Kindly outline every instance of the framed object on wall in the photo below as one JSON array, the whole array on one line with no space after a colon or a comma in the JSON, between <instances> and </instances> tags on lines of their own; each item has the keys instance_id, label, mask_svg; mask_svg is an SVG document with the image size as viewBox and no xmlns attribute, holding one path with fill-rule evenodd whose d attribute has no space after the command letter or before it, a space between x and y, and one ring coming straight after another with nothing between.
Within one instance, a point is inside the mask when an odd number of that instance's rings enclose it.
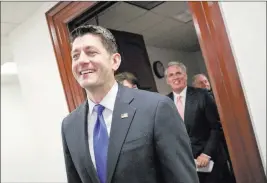
<instances>
[{"instance_id":1,"label":"framed object on wall","mask_svg":"<svg viewBox=\"0 0 267 183\"><path fill-rule=\"evenodd\" d=\"M164 77L164 73L165 69L162 63L163 62L157 61L156 60L153 64L153 70L155 74L158 78L163 78Z\"/></svg>"}]
</instances>

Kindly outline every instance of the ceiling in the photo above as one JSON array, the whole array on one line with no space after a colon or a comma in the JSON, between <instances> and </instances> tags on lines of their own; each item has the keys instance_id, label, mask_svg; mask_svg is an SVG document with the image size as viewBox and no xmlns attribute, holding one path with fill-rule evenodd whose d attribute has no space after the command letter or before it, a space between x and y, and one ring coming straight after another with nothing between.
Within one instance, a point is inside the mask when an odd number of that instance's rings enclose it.
<instances>
[{"instance_id":1,"label":"ceiling","mask_svg":"<svg viewBox=\"0 0 267 183\"><path fill-rule=\"evenodd\" d=\"M5 1L7 2L1 2L1 65L6 62L13 61L13 58L12 53L10 48L10 44L8 40L9 33L13 31L19 25L30 17L44 2L11 2Z\"/></svg>"},{"instance_id":2,"label":"ceiling","mask_svg":"<svg viewBox=\"0 0 267 183\"><path fill-rule=\"evenodd\" d=\"M185 51L199 51L199 46L193 22L184 23L175 19L174 17L181 12L185 12L188 8L186 2L165 2L149 11L124 2L119 2L99 14L99 24L108 28L126 31L141 34L144 36L146 44L151 46L168 48ZM44 2L1 2L1 64L9 61L13 61L13 58L8 39L8 35L18 26L32 15L38 8L42 6ZM90 23L95 24L95 19L91 19Z\"/></svg>"},{"instance_id":3,"label":"ceiling","mask_svg":"<svg viewBox=\"0 0 267 183\"><path fill-rule=\"evenodd\" d=\"M142 34L147 45L163 48L167 48L189 52L199 51L200 49L195 29L192 21L185 23L176 19L175 16L176 16L184 12L189 12L189 10L186 2L178 1L179 2L172 1L174 2L165 2L156 7L149 11L127 3L125 2L119 2L102 12L98 16L99 25L112 29ZM95 18L88 21L89 24L96 24ZM190 12L189 14L190 18L191 18Z\"/></svg>"}]
</instances>

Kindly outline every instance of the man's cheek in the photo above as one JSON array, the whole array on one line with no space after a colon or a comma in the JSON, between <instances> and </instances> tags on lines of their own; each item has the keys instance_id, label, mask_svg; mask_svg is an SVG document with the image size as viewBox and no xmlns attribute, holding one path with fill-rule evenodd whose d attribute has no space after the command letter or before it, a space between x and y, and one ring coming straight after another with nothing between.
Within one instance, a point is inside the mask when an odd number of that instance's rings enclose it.
<instances>
[{"instance_id":1,"label":"man's cheek","mask_svg":"<svg viewBox=\"0 0 267 183\"><path fill-rule=\"evenodd\" d=\"M72 72L75 77L78 77L79 76L78 65L78 64L74 65L72 67Z\"/></svg>"}]
</instances>

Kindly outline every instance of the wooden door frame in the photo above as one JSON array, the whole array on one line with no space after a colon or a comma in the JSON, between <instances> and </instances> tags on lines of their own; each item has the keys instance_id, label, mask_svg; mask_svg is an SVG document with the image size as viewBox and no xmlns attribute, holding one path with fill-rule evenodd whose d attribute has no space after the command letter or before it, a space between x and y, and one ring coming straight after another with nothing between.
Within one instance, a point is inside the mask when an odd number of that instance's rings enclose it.
<instances>
[{"instance_id":1,"label":"wooden door frame","mask_svg":"<svg viewBox=\"0 0 267 183\"><path fill-rule=\"evenodd\" d=\"M234 170L237 182L240 183L261 183L266 182L266 178L251 120L241 84L235 61L219 6L217 2L187 2L192 13L194 23L204 59L214 92L220 115ZM47 20L60 74L68 106L69 111L73 110L85 100L84 92L72 76L71 67L71 62L69 36L67 24L72 20L90 8L94 7L98 2L60 2L52 8L46 14Z\"/></svg>"}]
</instances>

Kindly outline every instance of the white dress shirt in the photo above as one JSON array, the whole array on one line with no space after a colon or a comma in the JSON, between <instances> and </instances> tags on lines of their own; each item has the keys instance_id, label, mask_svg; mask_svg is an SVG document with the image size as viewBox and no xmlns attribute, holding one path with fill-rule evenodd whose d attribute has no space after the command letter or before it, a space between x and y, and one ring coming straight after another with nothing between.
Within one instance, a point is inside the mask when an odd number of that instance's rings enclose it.
<instances>
[{"instance_id":1,"label":"white dress shirt","mask_svg":"<svg viewBox=\"0 0 267 183\"><path fill-rule=\"evenodd\" d=\"M187 85L182 91L180 94L178 94L174 92L173 93L174 98L174 102L177 108L177 99L180 95L182 98L181 98L184 110L185 111L186 96L187 90Z\"/></svg>"},{"instance_id":2,"label":"white dress shirt","mask_svg":"<svg viewBox=\"0 0 267 183\"><path fill-rule=\"evenodd\" d=\"M102 100L99 104L105 107L105 108L102 114L103 114L104 121L105 121L108 133L108 136L110 136L110 131L111 127L112 119L114 108L116 98L118 90L118 84L116 81L115 83L107 94ZM95 167L96 167L95 160L94 149L93 138L93 134L94 128L97 118L97 112L95 111L93 111L93 109L96 104L89 99L88 100L89 107L88 114L88 134L89 140L88 138L89 144L89 149L92 161Z\"/></svg>"}]
</instances>

